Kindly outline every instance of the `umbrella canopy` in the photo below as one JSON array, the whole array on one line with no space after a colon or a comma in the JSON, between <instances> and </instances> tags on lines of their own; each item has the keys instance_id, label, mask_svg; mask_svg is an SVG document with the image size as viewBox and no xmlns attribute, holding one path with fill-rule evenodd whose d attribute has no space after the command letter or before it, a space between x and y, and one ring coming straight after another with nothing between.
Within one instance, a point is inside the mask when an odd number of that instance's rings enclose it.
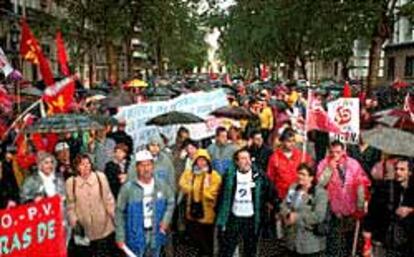
<instances>
[{"instance_id":1,"label":"umbrella canopy","mask_svg":"<svg viewBox=\"0 0 414 257\"><path fill-rule=\"evenodd\" d=\"M24 133L60 133L80 131L96 129L102 129L103 127L96 121L87 116L75 114L60 114L52 116L38 119L34 124L26 129Z\"/></svg>"},{"instance_id":2,"label":"umbrella canopy","mask_svg":"<svg viewBox=\"0 0 414 257\"><path fill-rule=\"evenodd\" d=\"M213 115L217 117L222 117L236 119L246 119L253 118L254 116L252 113L245 109L241 107L234 107L226 106L217 109L211 113Z\"/></svg>"},{"instance_id":3,"label":"umbrella canopy","mask_svg":"<svg viewBox=\"0 0 414 257\"><path fill-rule=\"evenodd\" d=\"M134 80L129 81L126 86L128 88L141 88L148 87L148 83L142 80L136 79L132 79Z\"/></svg>"},{"instance_id":4,"label":"umbrella canopy","mask_svg":"<svg viewBox=\"0 0 414 257\"><path fill-rule=\"evenodd\" d=\"M384 124L390 127L391 127L407 131L411 131L414 130L414 122L413 122L411 117L410 112L399 109L391 109L389 110L383 111L374 115L374 118L376 122L380 124Z\"/></svg>"},{"instance_id":5,"label":"umbrella canopy","mask_svg":"<svg viewBox=\"0 0 414 257\"><path fill-rule=\"evenodd\" d=\"M205 120L193 114L184 112L172 111L155 117L146 122L146 126L147 125L165 126L170 125L183 124L200 123L205 122Z\"/></svg>"},{"instance_id":6,"label":"umbrella canopy","mask_svg":"<svg viewBox=\"0 0 414 257\"><path fill-rule=\"evenodd\" d=\"M122 106L130 105L135 103L134 100L133 96L131 94L124 92L120 92L122 93L108 95L107 98L101 100L100 102L102 106L109 108L116 108Z\"/></svg>"},{"instance_id":7,"label":"umbrella canopy","mask_svg":"<svg viewBox=\"0 0 414 257\"><path fill-rule=\"evenodd\" d=\"M414 157L414 147L412 147L412 142L414 142L414 134L394 128L379 126L379 127L366 131L362 133L362 139L368 144L389 154L401 155L403 156Z\"/></svg>"},{"instance_id":8,"label":"umbrella canopy","mask_svg":"<svg viewBox=\"0 0 414 257\"><path fill-rule=\"evenodd\" d=\"M22 89L20 93L23 95L32 96L41 97L43 95L43 91L42 91L35 87L30 87Z\"/></svg>"},{"instance_id":9,"label":"umbrella canopy","mask_svg":"<svg viewBox=\"0 0 414 257\"><path fill-rule=\"evenodd\" d=\"M91 102L98 101L102 100L106 98L106 96L102 95L96 95L88 97L87 97L85 101L87 103Z\"/></svg>"},{"instance_id":10,"label":"umbrella canopy","mask_svg":"<svg viewBox=\"0 0 414 257\"><path fill-rule=\"evenodd\" d=\"M107 126L107 125L114 126L118 125L119 123L117 119L111 116L103 115L90 115L89 117L93 120L97 122L102 125Z\"/></svg>"}]
</instances>

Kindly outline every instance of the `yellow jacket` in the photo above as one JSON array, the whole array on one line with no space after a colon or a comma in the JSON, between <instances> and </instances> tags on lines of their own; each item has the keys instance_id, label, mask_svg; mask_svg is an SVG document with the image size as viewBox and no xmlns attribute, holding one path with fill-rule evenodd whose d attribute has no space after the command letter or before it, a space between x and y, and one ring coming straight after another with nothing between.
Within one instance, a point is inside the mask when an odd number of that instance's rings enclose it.
<instances>
[{"instance_id":1,"label":"yellow jacket","mask_svg":"<svg viewBox=\"0 0 414 257\"><path fill-rule=\"evenodd\" d=\"M215 212L215 208L222 181L221 177L218 172L214 170L209 174L203 173L196 175L190 170L185 170L181 176L179 182L179 186L181 190L187 197L187 201L186 216L188 220L196 221L200 223L207 224L213 224L215 220L216 213ZM194 197L194 201L199 202L201 197L202 201L204 210L204 218L197 220L193 219L190 214L190 205L192 196ZM202 196L200 192L202 183L204 183L204 186ZM193 180L193 175L194 177L194 183Z\"/></svg>"},{"instance_id":2,"label":"yellow jacket","mask_svg":"<svg viewBox=\"0 0 414 257\"><path fill-rule=\"evenodd\" d=\"M272 110L271 108L267 106L260 112L259 116L261 124L261 128L269 130L273 128L273 123L274 123Z\"/></svg>"}]
</instances>

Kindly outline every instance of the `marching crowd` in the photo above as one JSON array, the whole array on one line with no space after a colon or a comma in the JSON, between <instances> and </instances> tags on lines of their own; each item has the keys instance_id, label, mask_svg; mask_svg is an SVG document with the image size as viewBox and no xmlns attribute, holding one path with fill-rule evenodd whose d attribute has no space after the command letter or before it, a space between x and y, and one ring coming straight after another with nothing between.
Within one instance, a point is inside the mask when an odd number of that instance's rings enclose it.
<instances>
[{"instance_id":1,"label":"marching crowd","mask_svg":"<svg viewBox=\"0 0 414 257\"><path fill-rule=\"evenodd\" d=\"M194 141L186 127L179 128L175 144L171 147L160 137L152 138L144 149L136 150L138 144L125 131L125 121L120 121L116 128L108 126L103 131L92 131L86 148L79 138L69 134L62 137L54 149L54 153L37 152L37 163L32 172L18 172L16 165L16 148L3 144L0 178L0 208L13 208L20 203L36 202L45 197L60 195L64 199L65 221L69 256L114 257L130 252L138 256L173 256L178 244L188 244L197 251L198 256L232 257L237 250L243 256L262 256L258 250L263 238L284 242L288 256L306 256L349 257L356 248L361 256L391 256L414 257L414 196L412 160L384 153L360 141L360 145L350 146L337 141L330 142L328 133L312 130L306 137L308 141L304 148L304 137L297 129L298 117L304 115L305 98L297 91L281 90L270 92L265 90L252 97L241 92L235 97L230 97L230 104L246 108L254 118L240 121L240 126L218 127L213 140ZM370 123L370 105L364 107L362 122ZM268 105L272 97L285 104L286 108L278 108ZM326 96L322 92L319 97L326 101Z\"/></svg>"}]
</instances>

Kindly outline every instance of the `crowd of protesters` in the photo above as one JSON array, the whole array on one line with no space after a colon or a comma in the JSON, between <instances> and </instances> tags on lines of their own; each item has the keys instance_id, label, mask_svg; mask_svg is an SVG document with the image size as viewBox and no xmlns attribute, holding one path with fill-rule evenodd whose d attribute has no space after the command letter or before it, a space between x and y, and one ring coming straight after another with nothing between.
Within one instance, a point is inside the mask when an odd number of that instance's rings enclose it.
<instances>
[{"instance_id":1,"label":"crowd of protesters","mask_svg":"<svg viewBox=\"0 0 414 257\"><path fill-rule=\"evenodd\" d=\"M212 142L198 142L192 139L189 131L183 127L178 132L176 144L170 147L165 145L161 137L152 138L143 150L136 150L140 142L134 142L124 131L125 121L121 121L117 126L91 132L86 143L73 135L66 135L56 144L54 154L43 152L37 153L37 165L24 173L16 165L16 149L9 145L5 146L0 168L0 208L13 208L20 203L36 202L45 197L61 195L64 200L65 220L69 256L102 257L124 256L126 248L138 256L173 256L178 244L186 244L195 249L198 256L232 257L237 250L244 256L265 256L259 251L261 239L265 238L282 242L286 249L286 256L305 256L350 257L356 244L360 256L391 256L414 257L414 202L413 167L410 159L389 155L361 142L355 146L345 145L338 141L329 142L328 133L316 131L303 135L298 127L306 105L305 96L298 91L280 88L274 91L265 90L252 95L240 88L238 94L230 99L231 105L246 108L254 118L240 121L240 126L219 127ZM369 111L376 106L372 101L364 107L362 120L364 124L372 122ZM268 105L272 98L284 104L284 108ZM320 93L319 98L326 100L326 93Z\"/></svg>"}]
</instances>

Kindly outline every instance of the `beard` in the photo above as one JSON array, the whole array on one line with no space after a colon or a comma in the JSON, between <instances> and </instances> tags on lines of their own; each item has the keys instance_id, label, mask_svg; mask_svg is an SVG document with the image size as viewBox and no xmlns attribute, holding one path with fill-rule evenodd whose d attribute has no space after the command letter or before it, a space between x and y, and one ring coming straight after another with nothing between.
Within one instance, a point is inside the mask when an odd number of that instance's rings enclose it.
<instances>
[{"instance_id":1,"label":"beard","mask_svg":"<svg viewBox=\"0 0 414 257\"><path fill-rule=\"evenodd\" d=\"M251 169L251 164L247 165L243 165L242 167L239 167L239 171L243 173L246 173L250 171Z\"/></svg>"}]
</instances>

